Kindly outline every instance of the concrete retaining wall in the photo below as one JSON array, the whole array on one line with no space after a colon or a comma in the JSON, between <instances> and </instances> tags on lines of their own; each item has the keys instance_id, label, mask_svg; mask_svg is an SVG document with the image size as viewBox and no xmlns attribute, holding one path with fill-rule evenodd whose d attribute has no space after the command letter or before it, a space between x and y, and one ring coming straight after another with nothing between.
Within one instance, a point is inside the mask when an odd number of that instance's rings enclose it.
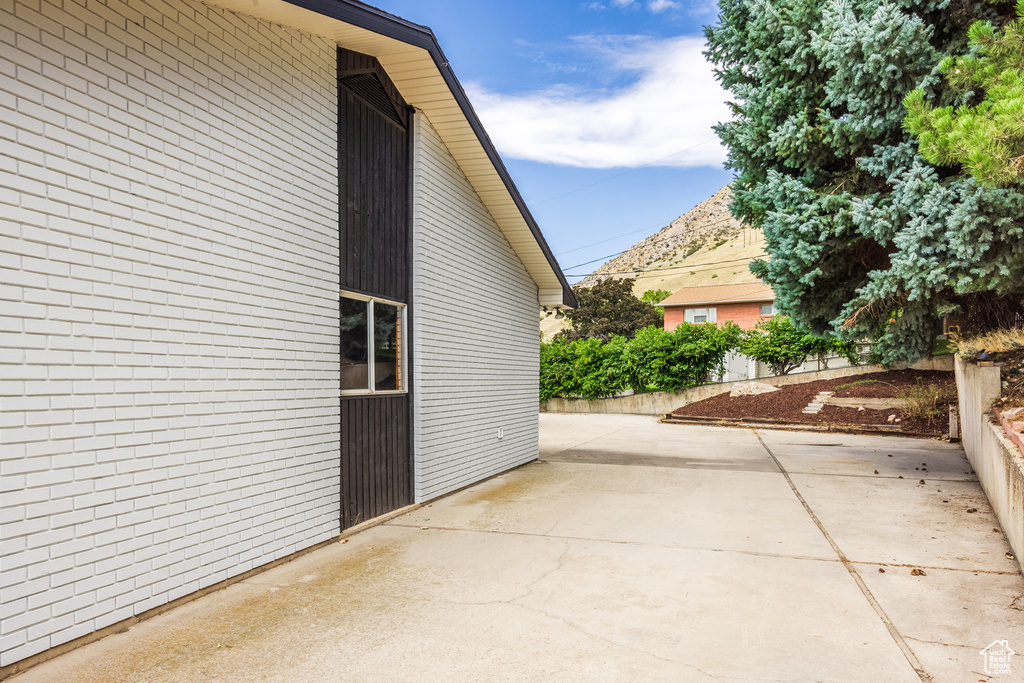
<instances>
[{"instance_id":1,"label":"concrete retaining wall","mask_svg":"<svg viewBox=\"0 0 1024 683\"><path fill-rule=\"evenodd\" d=\"M992 404L1001 394L999 367L980 367L957 358L955 365L961 421L962 441L965 451L996 514L1020 566L1024 570L1022 559L1024 552L1024 459L1017 448L1006 437L1002 428L991 415Z\"/></svg>"},{"instance_id":2,"label":"concrete retaining wall","mask_svg":"<svg viewBox=\"0 0 1024 683\"><path fill-rule=\"evenodd\" d=\"M663 415L683 406L729 391L736 387L756 382L780 386L803 383L819 380L866 374L886 370L881 365L867 365L808 372L775 377L703 385L680 392L656 392L597 400L554 398L541 405L540 412L565 413L606 413L656 415ZM953 371L953 356L941 356L923 360L910 367L915 369Z\"/></svg>"}]
</instances>

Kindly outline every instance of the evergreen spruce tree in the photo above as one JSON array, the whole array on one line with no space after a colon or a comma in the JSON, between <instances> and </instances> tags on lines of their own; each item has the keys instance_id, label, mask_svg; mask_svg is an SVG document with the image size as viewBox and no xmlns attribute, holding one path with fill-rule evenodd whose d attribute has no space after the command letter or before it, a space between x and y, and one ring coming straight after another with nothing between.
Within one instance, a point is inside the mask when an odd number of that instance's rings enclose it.
<instances>
[{"instance_id":1,"label":"evergreen spruce tree","mask_svg":"<svg viewBox=\"0 0 1024 683\"><path fill-rule=\"evenodd\" d=\"M944 0L720 0L719 24L706 29L709 57L722 83L733 95L734 120L716 127L729 152L728 166L737 172L732 213L764 230L770 259L753 263L751 269L774 287L777 306L799 325L819 333L834 331L849 339L871 337L883 362L909 361L928 354L943 314L955 312L979 292L1007 293L1024 289L1024 230L1024 187L986 187L956 168L934 166L919 154L917 143L904 127L904 97L918 88L937 106L962 105L974 95L949 87L937 65L943 56L966 50L968 27L984 19L1000 26L1013 12L1009 6Z\"/></svg>"},{"instance_id":2,"label":"evergreen spruce tree","mask_svg":"<svg viewBox=\"0 0 1024 683\"><path fill-rule=\"evenodd\" d=\"M965 92L977 90L984 94L982 102L972 105L933 107L922 88L912 91L904 102L909 112L906 122L909 130L918 137L920 154L934 165L960 166L981 184L997 186L1012 186L1024 177L1024 0L1017 3L1017 18L998 30L988 21L977 21L968 31L970 47L969 54L959 56L949 55L941 61L939 68L951 86Z\"/></svg>"}]
</instances>

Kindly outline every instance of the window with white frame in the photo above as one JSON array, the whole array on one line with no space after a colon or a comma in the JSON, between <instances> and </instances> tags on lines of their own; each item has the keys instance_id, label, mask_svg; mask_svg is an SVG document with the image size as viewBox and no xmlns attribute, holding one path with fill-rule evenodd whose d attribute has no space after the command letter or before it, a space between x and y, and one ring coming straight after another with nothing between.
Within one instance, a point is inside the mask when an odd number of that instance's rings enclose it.
<instances>
[{"instance_id":1,"label":"window with white frame","mask_svg":"<svg viewBox=\"0 0 1024 683\"><path fill-rule=\"evenodd\" d=\"M405 356L406 305L397 302L340 291L339 321L340 333L340 388L342 393L349 394L385 393L407 391Z\"/></svg>"},{"instance_id":2,"label":"window with white frame","mask_svg":"<svg viewBox=\"0 0 1024 683\"><path fill-rule=\"evenodd\" d=\"M762 303L760 306L760 315L765 317L772 316L776 314L776 310L773 302L771 303Z\"/></svg>"},{"instance_id":3,"label":"window with white frame","mask_svg":"<svg viewBox=\"0 0 1024 683\"><path fill-rule=\"evenodd\" d=\"M708 307L704 308L686 308L684 311L684 318L685 322L696 324L710 322L717 322L717 311L716 307Z\"/></svg>"}]
</instances>

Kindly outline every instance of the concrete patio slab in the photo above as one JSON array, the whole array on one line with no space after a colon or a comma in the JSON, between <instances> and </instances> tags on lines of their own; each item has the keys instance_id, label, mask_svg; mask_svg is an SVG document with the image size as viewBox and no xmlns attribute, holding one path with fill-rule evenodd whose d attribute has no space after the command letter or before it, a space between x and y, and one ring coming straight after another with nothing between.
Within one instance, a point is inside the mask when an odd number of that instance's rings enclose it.
<instances>
[{"instance_id":1,"label":"concrete patio slab","mask_svg":"<svg viewBox=\"0 0 1024 683\"><path fill-rule=\"evenodd\" d=\"M959 445L936 440L910 439L903 437L853 435L838 433L807 433L763 430L758 433L790 474L840 474L872 477L877 468L880 476L897 477L902 476L906 479L946 479L964 481L977 481ZM829 457L822 457L825 451Z\"/></svg>"},{"instance_id":2,"label":"concrete patio slab","mask_svg":"<svg viewBox=\"0 0 1024 683\"><path fill-rule=\"evenodd\" d=\"M547 452L552 453L567 449L592 440L599 439L613 433L634 427L638 424L638 416L607 414L598 425L591 415L542 415L541 418L545 424L543 435ZM642 421L652 423L657 422L652 417Z\"/></svg>"},{"instance_id":3,"label":"concrete patio slab","mask_svg":"<svg viewBox=\"0 0 1024 683\"><path fill-rule=\"evenodd\" d=\"M12 683L80 682L405 681L791 681L956 683L1021 679L1024 662L1003 678L984 676L979 649L997 638L1024 652L1024 619L1018 609L1024 585L976 481L970 478L927 481L897 479L918 458L943 463L950 477L966 462L956 450L938 442L661 425L644 416L542 415L542 460L457 493L29 670ZM899 563L927 566L921 577ZM714 462L716 452L731 463L725 469ZM866 476L864 465L888 474Z\"/></svg>"},{"instance_id":4,"label":"concrete patio slab","mask_svg":"<svg viewBox=\"0 0 1024 683\"><path fill-rule=\"evenodd\" d=\"M758 446L758 441L750 430L736 430L732 433L725 433L721 430L692 430L682 440L668 432L673 427L660 424L656 418L643 416L607 415L615 429L608 431L606 427L593 431L581 427L591 415L577 415L544 414L543 456L549 461L599 464L644 465L666 467L778 472L777 467Z\"/></svg>"},{"instance_id":5,"label":"concrete patio slab","mask_svg":"<svg viewBox=\"0 0 1024 683\"><path fill-rule=\"evenodd\" d=\"M923 642L940 643L945 647L962 647L972 650L975 655L995 639L1006 639L1011 642L1024 643L1024 608L1019 575L1015 573L999 574L954 570L925 570L925 575L913 576L910 568L884 567L885 573L878 572L877 565L859 565L869 589L883 605L887 605L890 617L899 624L904 637ZM963 618L969 614L974 618Z\"/></svg>"},{"instance_id":6,"label":"concrete patio slab","mask_svg":"<svg viewBox=\"0 0 1024 683\"><path fill-rule=\"evenodd\" d=\"M917 566L1016 572L1016 563L1004 556L1010 548L999 528L994 513L975 482L931 481L921 485L917 479L904 479L809 475L792 475L793 481L834 539L852 561L867 562L876 561Z\"/></svg>"},{"instance_id":7,"label":"concrete patio slab","mask_svg":"<svg viewBox=\"0 0 1024 683\"><path fill-rule=\"evenodd\" d=\"M394 524L456 528L690 548L701 548L834 559L834 554L781 477L760 472L743 472L542 462L477 485L459 495L438 501L396 520Z\"/></svg>"},{"instance_id":8,"label":"concrete patio slab","mask_svg":"<svg viewBox=\"0 0 1024 683\"><path fill-rule=\"evenodd\" d=\"M563 559L560 570L533 585L531 594L518 602L579 625L586 632L603 632L611 641L649 652L655 657L687 665L677 670L678 680L702 680L697 671L719 680L744 680L754 671L761 680L819 680L822 661L829 661L846 681L914 681L918 679L840 563L776 557L628 545L621 547L586 541L570 541L570 551ZM731 643L732 652L723 658L722 643Z\"/></svg>"},{"instance_id":9,"label":"concrete patio slab","mask_svg":"<svg viewBox=\"0 0 1024 683\"><path fill-rule=\"evenodd\" d=\"M1011 643L1024 643L1024 615L1021 611L1021 577L1015 573L1001 574L979 573L956 570L926 570L925 576L912 576L909 568L885 568L884 574L869 566L859 566L870 590L887 609L890 616L926 670L936 681L989 680L984 674L981 650L996 640L1007 640ZM1017 677L993 677L993 680L1021 680ZM972 678L965 677L965 673L975 672Z\"/></svg>"}]
</instances>

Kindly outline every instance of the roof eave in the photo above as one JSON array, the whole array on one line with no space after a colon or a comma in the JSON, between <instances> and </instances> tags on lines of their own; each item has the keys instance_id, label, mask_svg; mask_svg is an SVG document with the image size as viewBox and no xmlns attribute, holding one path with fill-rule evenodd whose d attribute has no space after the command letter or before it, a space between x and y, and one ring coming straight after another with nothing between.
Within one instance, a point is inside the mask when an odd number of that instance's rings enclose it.
<instances>
[{"instance_id":1,"label":"roof eave","mask_svg":"<svg viewBox=\"0 0 1024 683\"><path fill-rule=\"evenodd\" d=\"M717 304L750 303L769 302L775 299L771 297L758 297L760 298L748 299L722 300L714 301L697 301L691 302L669 303L662 302L654 306L666 307L695 306Z\"/></svg>"},{"instance_id":2,"label":"roof eave","mask_svg":"<svg viewBox=\"0 0 1024 683\"><path fill-rule=\"evenodd\" d=\"M284 3L402 43L426 51L450 93L532 236L550 270L547 274L536 270L531 273L538 285L541 305L576 308L578 304L567 281L550 248L473 108L466 94L451 68L433 32L429 29L355 0L205 0L210 3L241 13L260 16L260 11L276 4ZM384 61L383 55L370 54ZM301 30L309 30L302 26L295 26Z\"/></svg>"}]
</instances>

